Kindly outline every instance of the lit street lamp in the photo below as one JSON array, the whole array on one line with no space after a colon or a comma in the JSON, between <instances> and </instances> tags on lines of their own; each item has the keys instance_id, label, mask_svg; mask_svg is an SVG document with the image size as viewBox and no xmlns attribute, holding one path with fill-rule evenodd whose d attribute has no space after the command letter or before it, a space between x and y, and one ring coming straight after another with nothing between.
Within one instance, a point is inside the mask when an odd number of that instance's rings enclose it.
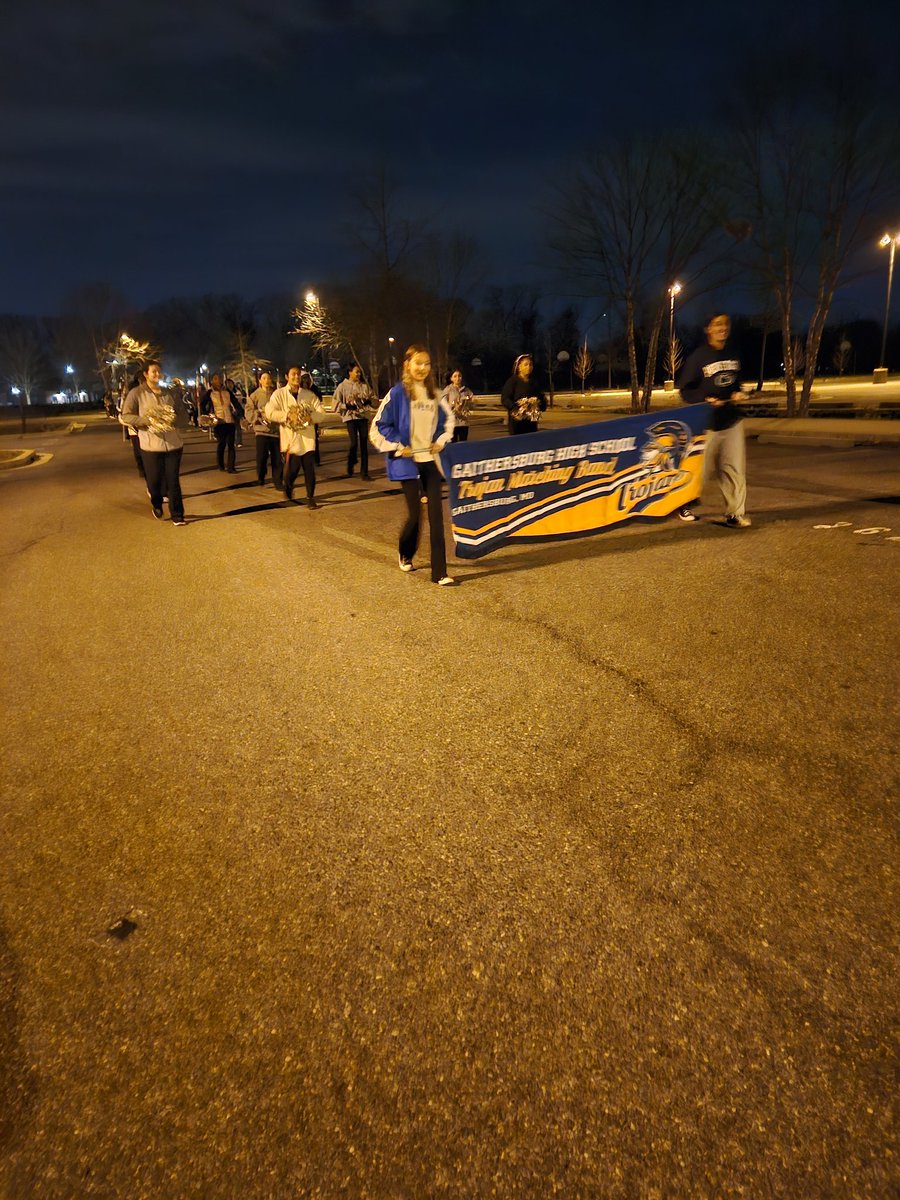
<instances>
[{"instance_id":1,"label":"lit street lamp","mask_svg":"<svg viewBox=\"0 0 900 1200\"><path fill-rule=\"evenodd\" d=\"M395 338L391 336L387 337L388 347L388 379L389 387L393 386L393 367L395 363L394 352Z\"/></svg>"},{"instance_id":2,"label":"lit street lamp","mask_svg":"<svg viewBox=\"0 0 900 1200\"><path fill-rule=\"evenodd\" d=\"M680 294L683 289L681 284L676 281L667 290L669 298L669 365L671 369L672 381L671 379L672 389L668 387L669 381L667 380L665 385L667 390L674 389L675 360L674 347L674 333L675 329L674 320L674 314L675 300L676 296Z\"/></svg>"},{"instance_id":3,"label":"lit street lamp","mask_svg":"<svg viewBox=\"0 0 900 1200\"><path fill-rule=\"evenodd\" d=\"M74 365L66 363L65 370L66 375L70 377L74 377L76 399L80 400L80 391Z\"/></svg>"},{"instance_id":4,"label":"lit street lamp","mask_svg":"<svg viewBox=\"0 0 900 1200\"><path fill-rule=\"evenodd\" d=\"M896 234L887 233L880 239L879 246L889 248L888 277L883 334L879 367L875 371L873 377L873 383L883 383L887 381L888 375L886 364L886 346L894 264L895 250L900 243L900 233Z\"/></svg>"}]
</instances>

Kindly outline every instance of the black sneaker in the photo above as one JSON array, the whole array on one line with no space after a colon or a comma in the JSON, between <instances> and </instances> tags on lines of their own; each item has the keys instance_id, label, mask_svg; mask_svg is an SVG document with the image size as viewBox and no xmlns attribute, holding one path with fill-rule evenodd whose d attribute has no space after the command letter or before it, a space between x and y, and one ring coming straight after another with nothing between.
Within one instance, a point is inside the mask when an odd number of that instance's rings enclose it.
<instances>
[{"instance_id":1,"label":"black sneaker","mask_svg":"<svg viewBox=\"0 0 900 1200\"><path fill-rule=\"evenodd\" d=\"M698 520L697 516L693 512L688 506L683 506L677 510L676 515L681 521L688 522L694 522Z\"/></svg>"},{"instance_id":2,"label":"black sneaker","mask_svg":"<svg viewBox=\"0 0 900 1200\"><path fill-rule=\"evenodd\" d=\"M182 517L173 518L172 523L175 526L182 527L188 524L187 520L184 516L180 516Z\"/></svg>"},{"instance_id":3,"label":"black sneaker","mask_svg":"<svg viewBox=\"0 0 900 1200\"><path fill-rule=\"evenodd\" d=\"M750 527L752 523L748 516L732 514L726 516L725 525L731 528L743 528Z\"/></svg>"},{"instance_id":4,"label":"black sneaker","mask_svg":"<svg viewBox=\"0 0 900 1200\"><path fill-rule=\"evenodd\" d=\"M367 473L364 473L360 476L361 480L369 482L372 481L371 475Z\"/></svg>"},{"instance_id":5,"label":"black sneaker","mask_svg":"<svg viewBox=\"0 0 900 1200\"><path fill-rule=\"evenodd\" d=\"M152 505L152 513L155 519L159 520L163 520L163 510L161 506Z\"/></svg>"},{"instance_id":6,"label":"black sneaker","mask_svg":"<svg viewBox=\"0 0 900 1200\"><path fill-rule=\"evenodd\" d=\"M308 508L313 509L318 509L319 506L314 498L311 496L308 500Z\"/></svg>"}]
</instances>

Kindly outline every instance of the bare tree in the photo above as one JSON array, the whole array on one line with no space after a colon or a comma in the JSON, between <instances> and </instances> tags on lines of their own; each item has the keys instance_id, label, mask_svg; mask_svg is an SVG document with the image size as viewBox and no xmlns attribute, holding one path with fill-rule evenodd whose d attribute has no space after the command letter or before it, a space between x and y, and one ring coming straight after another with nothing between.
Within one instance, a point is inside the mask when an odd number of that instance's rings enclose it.
<instances>
[{"instance_id":1,"label":"bare tree","mask_svg":"<svg viewBox=\"0 0 900 1200\"><path fill-rule=\"evenodd\" d=\"M666 289L676 277L683 278L694 266L696 278L721 252L716 241L724 226L719 172L708 148L688 140L642 141L621 139L599 150L576 173L572 185L563 185L551 216L551 245L566 273L587 285L590 293L608 296L623 309L633 412L648 410L658 355L660 334L667 307ZM645 308L648 328L643 382L638 368L638 322Z\"/></svg>"},{"instance_id":2,"label":"bare tree","mask_svg":"<svg viewBox=\"0 0 900 1200\"><path fill-rule=\"evenodd\" d=\"M483 256L475 240L457 231L453 234L429 233L423 238L421 246L415 257L415 272L425 285L425 299L433 313L433 319L429 321L431 333L429 341L433 351L437 376L443 378L448 368L451 344L461 331L470 310L470 299L484 281L485 272Z\"/></svg>"},{"instance_id":3,"label":"bare tree","mask_svg":"<svg viewBox=\"0 0 900 1200\"><path fill-rule=\"evenodd\" d=\"M322 352L348 350L353 361L362 364L356 353L351 332L342 319L338 304L326 306L317 294L310 292L305 298L303 304L292 311L292 317L295 323L292 333L308 336L314 348Z\"/></svg>"},{"instance_id":4,"label":"bare tree","mask_svg":"<svg viewBox=\"0 0 900 1200\"><path fill-rule=\"evenodd\" d=\"M98 348L98 353L110 373L109 377L111 390L117 386L120 394L124 395L129 385L129 373L131 368L140 368L149 361L160 357L160 348L150 341L140 340L123 331Z\"/></svg>"},{"instance_id":5,"label":"bare tree","mask_svg":"<svg viewBox=\"0 0 900 1200\"><path fill-rule=\"evenodd\" d=\"M888 205L898 197L897 165L900 155L896 117L884 124L874 98L865 99L862 70L831 71L799 54L770 61L767 72L743 72L744 90L734 113L740 151L739 192L753 227L753 255L749 265L774 295L780 317L788 416L807 414L824 327L835 295L855 250L878 230ZM798 396L797 380L802 370L796 358L795 314L799 300L813 304L803 348L806 369Z\"/></svg>"},{"instance_id":6,"label":"bare tree","mask_svg":"<svg viewBox=\"0 0 900 1200\"><path fill-rule=\"evenodd\" d=\"M844 331L840 330L832 358L833 367L838 370L839 376L843 376L848 366L852 349L852 344L847 338Z\"/></svg>"},{"instance_id":7,"label":"bare tree","mask_svg":"<svg viewBox=\"0 0 900 1200\"><path fill-rule=\"evenodd\" d=\"M105 281L81 284L68 293L63 304L60 325L59 348L85 368L89 366L105 390L113 390L115 365L109 352L110 346L117 344L121 334L133 325L135 313L123 293Z\"/></svg>"},{"instance_id":8,"label":"bare tree","mask_svg":"<svg viewBox=\"0 0 900 1200\"><path fill-rule=\"evenodd\" d=\"M678 372L684 360L684 353L682 344L676 335L669 343L668 341L664 359L665 369L669 380L676 380Z\"/></svg>"},{"instance_id":9,"label":"bare tree","mask_svg":"<svg viewBox=\"0 0 900 1200\"><path fill-rule=\"evenodd\" d=\"M38 322L27 318L9 317L0 322L0 368L19 398L21 433L26 433L26 407L32 405L34 392L47 382L49 367L45 340Z\"/></svg>"},{"instance_id":10,"label":"bare tree","mask_svg":"<svg viewBox=\"0 0 900 1200\"><path fill-rule=\"evenodd\" d=\"M593 369L594 363L594 359L588 348L587 338L585 338L584 344L579 347L575 359L574 366L575 374L580 378L582 385L582 393L586 388L586 381Z\"/></svg>"}]
</instances>

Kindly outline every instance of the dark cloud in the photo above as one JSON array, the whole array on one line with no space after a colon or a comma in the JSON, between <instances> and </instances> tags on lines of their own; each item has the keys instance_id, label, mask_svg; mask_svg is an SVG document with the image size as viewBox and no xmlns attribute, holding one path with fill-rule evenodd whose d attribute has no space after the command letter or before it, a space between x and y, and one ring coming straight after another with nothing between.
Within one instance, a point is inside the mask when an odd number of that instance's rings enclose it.
<instances>
[{"instance_id":1,"label":"dark cloud","mask_svg":"<svg viewBox=\"0 0 900 1200\"><path fill-rule=\"evenodd\" d=\"M801 3L785 13L780 0L760 0L751 10L717 5L693 10L692 24L663 0L616 7L565 0L553 6L527 0L272 0L263 7L245 0L151 0L128 6L117 0L40 0L5 13L0 132L0 249L5 263L0 308L53 308L65 284L106 277L141 301L178 290L267 290L295 277L325 277L345 266L347 250L341 230L356 181L376 164L387 164L417 206L482 239L486 258L503 279L521 278L541 256L541 204L547 192L593 144L612 132L712 127L728 82L792 22L804 33L810 54L843 52L848 39L879 28L877 2L851 25L837 2ZM881 37L870 70L889 76L897 58L889 37Z\"/></svg>"}]
</instances>

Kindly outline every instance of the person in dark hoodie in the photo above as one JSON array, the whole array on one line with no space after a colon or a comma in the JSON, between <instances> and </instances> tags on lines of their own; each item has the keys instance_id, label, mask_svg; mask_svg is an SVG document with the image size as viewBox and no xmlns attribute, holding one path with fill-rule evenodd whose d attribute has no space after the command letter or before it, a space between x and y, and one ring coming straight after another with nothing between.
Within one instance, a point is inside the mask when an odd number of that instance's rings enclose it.
<instances>
[{"instance_id":1,"label":"person in dark hoodie","mask_svg":"<svg viewBox=\"0 0 900 1200\"><path fill-rule=\"evenodd\" d=\"M531 354L522 354L515 361L512 374L505 384L501 394L501 403L508 411L508 432L513 435L533 432L537 432L539 419L548 406L545 396L532 379L534 364Z\"/></svg>"},{"instance_id":2,"label":"person in dark hoodie","mask_svg":"<svg viewBox=\"0 0 900 1200\"><path fill-rule=\"evenodd\" d=\"M725 524L733 528L744 528L752 525L745 513L746 498L745 447L742 414L734 402L740 395L740 361L733 351L726 349L731 327L729 315L722 313L713 313L705 325L706 344L699 347L689 356L678 377L678 385L682 399L687 403L709 403L712 409L704 456L704 484L711 478L718 483L725 502ZM679 519L689 521L698 519L688 506L678 510Z\"/></svg>"}]
</instances>

